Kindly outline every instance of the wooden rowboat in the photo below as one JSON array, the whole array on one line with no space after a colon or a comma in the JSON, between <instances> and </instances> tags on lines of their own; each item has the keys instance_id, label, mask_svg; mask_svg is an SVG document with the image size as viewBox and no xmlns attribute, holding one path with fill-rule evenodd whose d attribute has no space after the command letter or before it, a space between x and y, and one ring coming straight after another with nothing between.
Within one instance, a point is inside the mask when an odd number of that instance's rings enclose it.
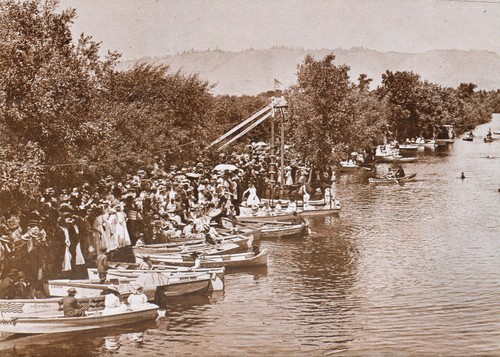
<instances>
[{"instance_id":1,"label":"wooden rowboat","mask_svg":"<svg viewBox=\"0 0 500 357\"><path fill-rule=\"evenodd\" d=\"M216 268L218 267L233 268L247 267L252 266L267 265L268 249L264 249L256 255L252 252L235 254L222 255L202 256L199 259L200 267L205 268ZM158 255L156 256L150 256L151 261L156 264L163 263L168 265L181 266L195 266L195 260L190 257L183 257L164 255Z\"/></svg>"},{"instance_id":2,"label":"wooden rowboat","mask_svg":"<svg viewBox=\"0 0 500 357\"><path fill-rule=\"evenodd\" d=\"M251 216L253 215L243 216L245 215L236 216L236 219L241 222L261 222L284 221L291 221L296 217L291 213L284 213L279 215L259 216ZM316 216L335 215L339 213L342 207L338 206L334 208L320 208L304 210L297 210L297 215L301 217Z\"/></svg>"},{"instance_id":3,"label":"wooden rowboat","mask_svg":"<svg viewBox=\"0 0 500 357\"><path fill-rule=\"evenodd\" d=\"M144 275L161 273L167 278L195 276L202 274L210 274L212 277L208 288L215 291L219 291L224 290L225 280L225 268L201 268L175 267L159 266L163 268L150 270L130 269L109 269L107 273L108 278L115 279L137 279ZM99 279L97 269L95 268L87 268L89 279L94 280ZM179 290L178 294L182 295L183 289L181 286L174 286L174 288ZM137 269L138 264L134 264Z\"/></svg>"},{"instance_id":4,"label":"wooden rowboat","mask_svg":"<svg viewBox=\"0 0 500 357\"><path fill-rule=\"evenodd\" d=\"M376 184L392 184L396 183L397 184L414 180L416 176L416 173L412 173L414 174L407 175L403 177L397 178L380 177L374 178L369 178L369 183Z\"/></svg>"},{"instance_id":5,"label":"wooden rowboat","mask_svg":"<svg viewBox=\"0 0 500 357\"><path fill-rule=\"evenodd\" d=\"M247 243L249 238L247 236L243 241L245 245L243 249L240 244L232 243L225 243L218 245L213 245L205 243L198 245L193 245L186 247L179 246L179 249L175 248L152 247L148 246L138 247L132 247L134 255L165 254L189 254L194 251L198 252L202 252L208 255L212 255L217 254L217 255L235 253L244 249L248 249Z\"/></svg>"},{"instance_id":6,"label":"wooden rowboat","mask_svg":"<svg viewBox=\"0 0 500 357\"><path fill-rule=\"evenodd\" d=\"M298 237L304 235L307 231L307 227L305 223L297 224L292 224L289 222L271 222L261 223L257 222L253 224L249 223L245 224L244 227L248 228L250 227L260 232L261 239L279 238L292 237ZM221 217L222 226L228 229L232 229L234 225L232 221L225 217Z\"/></svg>"},{"instance_id":7,"label":"wooden rowboat","mask_svg":"<svg viewBox=\"0 0 500 357\"><path fill-rule=\"evenodd\" d=\"M158 315L159 306L152 304L146 304L143 309L116 314L103 316L101 311L90 312L81 317L64 317L62 314L53 316L31 316L15 317L9 320L0 321L0 332L19 334L35 334L64 333L82 331L119 326L146 320L155 319Z\"/></svg>"},{"instance_id":8,"label":"wooden rowboat","mask_svg":"<svg viewBox=\"0 0 500 357\"><path fill-rule=\"evenodd\" d=\"M137 284L141 285L145 294L149 300L155 300L156 290L159 286L172 285L169 289L172 292L178 289L178 295L182 295L186 289L186 285L192 284L197 286L199 281L205 281L208 288L213 278L219 285L218 277L214 274L202 273L184 276L177 276L168 277L159 272L142 276L136 279L125 278L113 279L109 282L104 284L89 280L69 280L65 279L57 280L49 280L47 284L47 288L51 296L66 296L68 289L72 287L76 289L79 295L89 297L101 295L108 287L112 283L114 289L121 294L129 294L134 291Z\"/></svg>"},{"instance_id":9,"label":"wooden rowboat","mask_svg":"<svg viewBox=\"0 0 500 357\"><path fill-rule=\"evenodd\" d=\"M53 298L33 299L0 299L0 320L9 320L14 317L27 316L43 316L56 315L62 311L62 297L51 297ZM94 297L77 297L78 303L90 311L99 310L104 308L104 296L96 296Z\"/></svg>"}]
</instances>

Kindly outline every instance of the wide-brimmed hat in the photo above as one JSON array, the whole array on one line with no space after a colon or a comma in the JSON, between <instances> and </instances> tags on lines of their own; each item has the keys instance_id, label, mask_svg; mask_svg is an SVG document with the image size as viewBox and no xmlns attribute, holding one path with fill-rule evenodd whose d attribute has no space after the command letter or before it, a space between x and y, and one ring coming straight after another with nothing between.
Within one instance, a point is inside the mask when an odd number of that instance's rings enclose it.
<instances>
[{"instance_id":1,"label":"wide-brimmed hat","mask_svg":"<svg viewBox=\"0 0 500 357\"><path fill-rule=\"evenodd\" d=\"M8 272L8 276L12 276L16 275L17 276L19 271L17 270L19 269L11 269L9 273Z\"/></svg>"}]
</instances>

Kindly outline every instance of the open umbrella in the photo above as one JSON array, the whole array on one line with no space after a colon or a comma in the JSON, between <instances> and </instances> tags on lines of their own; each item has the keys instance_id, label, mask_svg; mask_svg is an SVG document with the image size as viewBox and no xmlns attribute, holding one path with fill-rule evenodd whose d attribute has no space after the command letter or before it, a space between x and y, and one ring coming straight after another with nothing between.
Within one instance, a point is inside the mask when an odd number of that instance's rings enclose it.
<instances>
[{"instance_id":1,"label":"open umbrella","mask_svg":"<svg viewBox=\"0 0 500 357\"><path fill-rule=\"evenodd\" d=\"M213 170L216 171L234 171L238 169L235 165L229 164L220 164L216 166L215 166Z\"/></svg>"}]
</instances>

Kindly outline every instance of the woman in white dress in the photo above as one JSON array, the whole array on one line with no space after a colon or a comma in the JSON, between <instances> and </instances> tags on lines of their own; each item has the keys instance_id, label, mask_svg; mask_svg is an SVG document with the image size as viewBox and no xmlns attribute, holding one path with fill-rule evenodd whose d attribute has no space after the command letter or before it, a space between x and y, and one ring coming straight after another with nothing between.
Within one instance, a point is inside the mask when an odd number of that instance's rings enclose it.
<instances>
[{"instance_id":1,"label":"woman in white dress","mask_svg":"<svg viewBox=\"0 0 500 357\"><path fill-rule=\"evenodd\" d=\"M147 306L147 302L148 300L146 295L144 294L143 289L141 286L137 286L132 294L128 297L127 301L131 310L135 311L140 310Z\"/></svg>"},{"instance_id":2,"label":"woman in white dress","mask_svg":"<svg viewBox=\"0 0 500 357\"><path fill-rule=\"evenodd\" d=\"M257 195L257 191L254 185L255 184L250 183L248 189L242 194L245 195L248 193L247 202L247 206L259 205L260 204L260 200L258 196Z\"/></svg>"},{"instance_id":3,"label":"woman in white dress","mask_svg":"<svg viewBox=\"0 0 500 357\"><path fill-rule=\"evenodd\" d=\"M123 247L131 245L129 233L126 225L127 217L125 213L122 209L121 204L116 207L116 218L115 233L115 237L118 247Z\"/></svg>"},{"instance_id":4,"label":"woman in white dress","mask_svg":"<svg viewBox=\"0 0 500 357\"><path fill-rule=\"evenodd\" d=\"M114 290L114 287L108 287L106 291L105 302L104 300L105 307L102 313L103 316L122 313L127 311L127 306L120 301L119 295L120 295L118 291Z\"/></svg>"}]
</instances>

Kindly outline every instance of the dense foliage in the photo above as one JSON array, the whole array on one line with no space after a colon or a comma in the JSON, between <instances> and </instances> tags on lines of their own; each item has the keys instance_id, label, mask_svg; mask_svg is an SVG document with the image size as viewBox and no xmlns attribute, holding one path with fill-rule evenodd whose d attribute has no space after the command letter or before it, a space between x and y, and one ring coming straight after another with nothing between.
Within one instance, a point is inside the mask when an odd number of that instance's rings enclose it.
<instances>
[{"instance_id":1,"label":"dense foliage","mask_svg":"<svg viewBox=\"0 0 500 357\"><path fill-rule=\"evenodd\" d=\"M85 180L94 180L106 174L123 175L161 158L167 165L207 157L220 161L221 155L216 148L205 150L208 143L269 103L278 92L263 93L257 96L213 96L210 92L213 86L193 74L172 73L168 66L141 63L128 70L118 71L114 68L120 55L110 52L103 60L99 55L99 45L84 35L76 40L72 38L70 28L76 14L72 9L57 13L57 1L41 0L5 0L0 3L0 139L3 144L0 150L0 198L5 205L35 198L43 187L56 185L60 187ZM308 55L298 67L297 84L284 93L289 105L285 118L286 143L303 159L323 171L353 151L368 150L388 139L402 140L420 135L431 137L441 124L453 124L459 133L489 120L491 111L500 111L500 92L477 91L474 83L463 83L457 88L445 88L422 80L419 75L411 72L385 72L380 88L370 90L371 79L362 73L355 83L349 78L349 66L334 64L335 57L331 54L320 60ZM252 141L269 141L269 122L264 122L227 150L239 150Z\"/></svg>"}]
</instances>

